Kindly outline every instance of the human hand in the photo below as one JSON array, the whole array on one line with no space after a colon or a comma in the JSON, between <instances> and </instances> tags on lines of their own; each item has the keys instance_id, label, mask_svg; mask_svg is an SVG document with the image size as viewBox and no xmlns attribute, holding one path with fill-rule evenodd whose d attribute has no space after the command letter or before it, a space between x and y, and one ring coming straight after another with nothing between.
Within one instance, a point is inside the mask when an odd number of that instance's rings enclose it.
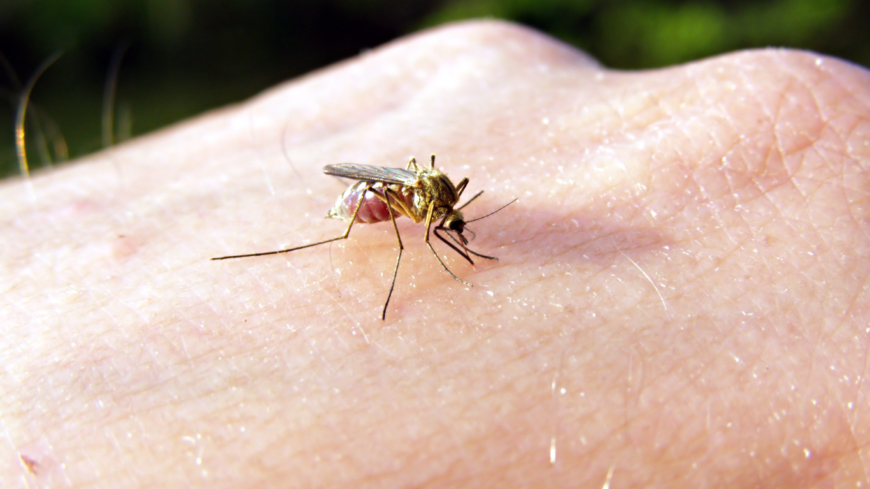
<instances>
[{"instance_id":1,"label":"human hand","mask_svg":"<svg viewBox=\"0 0 870 489\"><path fill-rule=\"evenodd\" d=\"M472 22L424 32L255 97L31 179L3 182L3 412L2 487L54 486L93 487L603 487L834 487L866 482L868 332L870 77L865 69L811 53L777 50L743 52L668 69L644 72L610 72L569 47L523 28L496 22ZM338 236L345 226L323 217L345 185L321 174L323 165L342 161L401 168L412 155L425 162L431 152L454 182L469 176L467 195L487 191L463 212L472 219L519 197L519 202L473 225L475 250L501 259L472 266L434 242L450 270L475 286L466 288L446 275L423 243L423 226L400 219L399 227L406 248L386 321L379 320L397 253L392 225L355 225L348 240L278 256L211 262L214 256L283 248Z\"/></svg>"}]
</instances>

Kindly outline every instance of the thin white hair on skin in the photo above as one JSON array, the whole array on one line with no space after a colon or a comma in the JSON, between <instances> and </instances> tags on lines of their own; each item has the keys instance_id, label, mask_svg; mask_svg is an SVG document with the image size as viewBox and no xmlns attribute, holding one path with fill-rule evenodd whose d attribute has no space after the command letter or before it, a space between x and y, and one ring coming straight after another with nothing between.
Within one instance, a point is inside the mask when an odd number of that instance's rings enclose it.
<instances>
[{"instance_id":1,"label":"thin white hair on skin","mask_svg":"<svg viewBox=\"0 0 870 489\"><path fill-rule=\"evenodd\" d=\"M41 64L28 81L21 93L16 116L15 129L15 134L16 148L20 173L28 179L30 174L26 151L25 136L25 118L30 95L37 81L44 71L60 57L62 53L58 52L53 55Z\"/></svg>"},{"instance_id":2,"label":"thin white hair on skin","mask_svg":"<svg viewBox=\"0 0 870 489\"><path fill-rule=\"evenodd\" d=\"M108 148L114 145L116 141L116 123L115 119L116 109L116 100L117 88L120 71L121 62L130 44L128 41L117 46L112 55L104 87L103 107L101 120L102 132L102 144L104 148Z\"/></svg>"},{"instance_id":3,"label":"thin white hair on skin","mask_svg":"<svg viewBox=\"0 0 870 489\"><path fill-rule=\"evenodd\" d=\"M666 301L657 285L642 267L620 249L614 241L614 245L616 246L617 251L638 269L641 273L653 287L659 297L664 309L664 311L667 315L668 311L668 307Z\"/></svg>"}]
</instances>

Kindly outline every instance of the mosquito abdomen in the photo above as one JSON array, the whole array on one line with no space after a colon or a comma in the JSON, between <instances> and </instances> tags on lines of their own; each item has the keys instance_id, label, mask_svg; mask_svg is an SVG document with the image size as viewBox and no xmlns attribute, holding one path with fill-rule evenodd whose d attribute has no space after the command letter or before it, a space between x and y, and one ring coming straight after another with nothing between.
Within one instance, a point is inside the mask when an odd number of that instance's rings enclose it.
<instances>
[{"instance_id":1,"label":"mosquito abdomen","mask_svg":"<svg viewBox=\"0 0 870 489\"><path fill-rule=\"evenodd\" d=\"M409 205L413 198L413 194L406 196L405 188L399 185L389 185L379 182L369 182L359 181L348 187L338 198L333 207L328 213L328 217L346 220L350 220L362 196L361 206L356 221L363 223L375 223L390 220L390 214L386 203L373 192L382 194L387 187L395 191ZM403 215L394 209L393 213L397 218ZM371 190L362 195L365 189L370 186Z\"/></svg>"}]
</instances>

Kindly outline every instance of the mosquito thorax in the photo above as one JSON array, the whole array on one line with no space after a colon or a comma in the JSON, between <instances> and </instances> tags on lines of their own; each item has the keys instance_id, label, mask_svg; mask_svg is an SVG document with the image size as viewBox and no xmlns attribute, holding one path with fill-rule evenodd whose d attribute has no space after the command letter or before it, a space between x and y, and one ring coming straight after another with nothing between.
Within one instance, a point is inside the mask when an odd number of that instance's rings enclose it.
<instances>
[{"instance_id":1,"label":"mosquito thorax","mask_svg":"<svg viewBox=\"0 0 870 489\"><path fill-rule=\"evenodd\" d=\"M427 169L420 173L419 187L431 199L435 200L436 205L447 205L452 207L458 199L456 188L447 175L435 169Z\"/></svg>"}]
</instances>

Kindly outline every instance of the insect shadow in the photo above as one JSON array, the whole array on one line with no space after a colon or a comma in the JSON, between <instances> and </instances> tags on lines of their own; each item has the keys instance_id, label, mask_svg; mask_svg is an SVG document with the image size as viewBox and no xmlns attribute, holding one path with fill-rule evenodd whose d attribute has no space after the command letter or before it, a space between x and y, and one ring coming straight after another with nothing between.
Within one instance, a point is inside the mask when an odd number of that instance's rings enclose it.
<instances>
[{"instance_id":1,"label":"insect shadow","mask_svg":"<svg viewBox=\"0 0 870 489\"><path fill-rule=\"evenodd\" d=\"M455 207L469 182L468 177L464 178L456 185L443 173L435 168L435 157L433 153L428 168L417 164L415 158L411 158L405 169L380 167L348 163L326 165L323 170L325 174L357 180L339 196L327 217L350 221L343 234L337 237L301 246L273 251L216 257L210 260L221 260L280 254L317 246L347 238L354 223L376 223L390 220L393 224L399 246L399 250L389 292L382 311L382 320L385 320L386 312L394 290L399 265L404 247L396 223L396 217L408 217L416 223L424 222L426 227L424 240L443 269L458 282L468 286L472 285L450 271L435 251L430 241L430 232L473 265L471 255L497 261L496 257L480 254L468 248L468 240L464 234L466 224L488 217L513 203L516 199L489 214L466 222L461 210L481 195L483 191L479 192L461 206ZM433 228L432 223L440 218L440 222Z\"/></svg>"}]
</instances>

